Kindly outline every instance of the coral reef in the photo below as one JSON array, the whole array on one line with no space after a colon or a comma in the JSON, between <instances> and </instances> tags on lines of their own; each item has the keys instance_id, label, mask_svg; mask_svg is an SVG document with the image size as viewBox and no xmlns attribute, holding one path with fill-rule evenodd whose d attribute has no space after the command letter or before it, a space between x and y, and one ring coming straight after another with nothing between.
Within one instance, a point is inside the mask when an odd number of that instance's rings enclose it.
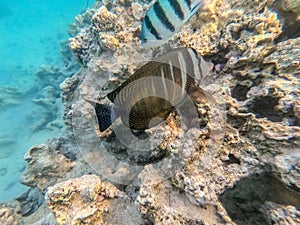
<instances>
[{"instance_id":1,"label":"coral reef","mask_svg":"<svg viewBox=\"0 0 300 225\"><path fill-rule=\"evenodd\" d=\"M72 76L79 68L78 64L73 58L72 53L66 42L61 42L61 48L63 67L59 68L54 66L44 65L40 66L35 74L36 78L35 84L31 91L38 93L33 101L38 107L38 114L36 109L30 116L31 120L35 121L31 128L33 132L45 129L53 130L56 129L60 129L64 126L63 121L61 118L63 114L63 107L61 103L60 92L59 87L62 82L67 78Z\"/></svg>"},{"instance_id":2,"label":"coral reef","mask_svg":"<svg viewBox=\"0 0 300 225\"><path fill-rule=\"evenodd\" d=\"M72 77L60 84L64 106L64 121L67 126L64 139L31 148L24 159L30 164L21 181L26 185L37 188L46 195L47 203L59 224L254 224L299 224L300 180L300 104L300 58L300 41L299 32L290 33L292 18L282 11L289 10L296 14L299 1L285 1L293 4L283 5L271 0L258 1L208 0L203 9L196 13L171 42L156 49L148 50L143 49L139 40L141 21L150 5L145 1L97 1L95 8L77 17L76 22L70 26L70 47L82 68ZM184 131L178 113L172 113L166 122L158 126L132 136L116 122L115 128L104 133L95 132L94 112L84 98L109 103L105 96L125 80L149 58L165 52L169 47L190 46L215 65L209 77L201 86L215 98L215 103L199 104L195 108L201 116L200 127ZM53 220L49 211L45 210L42 221ZM132 138L130 143L120 139L126 136ZM47 94L56 90L49 88ZM78 148L74 145L75 138ZM92 173L99 175L84 175Z\"/></svg>"},{"instance_id":3,"label":"coral reef","mask_svg":"<svg viewBox=\"0 0 300 225\"><path fill-rule=\"evenodd\" d=\"M20 196L16 198L17 202L20 203L20 209L19 214L20 212L22 216L26 216L30 215L38 210L38 209L42 204L44 201L44 197L40 190L37 188L30 188L29 190L24 193Z\"/></svg>"},{"instance_id":4,"label":"coral reef","mask_svg":"<svg viewBox=\"0 0 300 225\"><path fill-rule=\"evenodd\" d=\"M205 9L194 17L190 21L172 42L170 46L191 46L200 53L210 58L215 64L215 72L218 77L219 83L225 87L228 121L224 142L218 150L218 154L204 169L200 169L203 158L203 153L193 152L183 169L175 174L170 181L162 183L157 186L142 181L138 198L144 217L153 221L157 224L187 224L192 222L208 224L213 223L233 223L225 210L230 211L230 206L226 207L219 200L219 196L243 178L256 174L265 173L272 174L288 186L292 188L299 188L299 173L297 164L299 160L299 117L298 113L299 89L299 39L293 39L279 42L276 46L274 43L282 32L282 23L272 9L272 1L261 1L256 4L233 1L209 1ZM100 98L105 95L107 89L111 90L127 76L127 70L132 71L137 67L133 67L124 69L119 66L111 66L120 61L132 66L142 58L147 59L152 52L143 52L136 37L139 32L139 25L130 21L142 17L141 13L142 7L132 4L124 8L121 4L109 9L104 3L97 11L91 19L92 25L70 41L70 45L80 63L88 67L95 75L87 73L85 81L80 87L81 95L90 97L94 92L94 98ZM183 197L178 194L164 194L175 192L174 189L184 193L193 204L208 207L201 213L199 207L195 218L188 212L174 203L173 207L169 206L169 199L180 199L182 205L187 204ZM122 20L129 21L130 27L125 30ZM209 213L215 215L210 217L213 221L207 221L204 216ZM195 142L189 146L185 146L185 150L195 148ZM232 219L237 220L242 224L245 220L233 216ZM128 19L128 12L136 11L132 17ZM143 177L158 178L146 173ZM119 38L125 31L127 39ZM252 219L256 217L255 213L247 215ZM255 224L260 224L259 220L254 220ZM258 213L259 208L255 208L254 212ZM116 17L121 21L116 24ZM105 91L99 95L101 88ZM292 201L285 204L294 204ZM115 144L114 149L118 148Z\"/></svg>"},{"instance_id":5,"label":"coral reef","mask_svg":"<svg viewBox=\"0 0 300 225\"><path fill-rule=\"evenodd\" d=\"M300 1L298 0L285 0L283 1L282 2L282 8L287 11L292 11L298 14L300 14Z\"/></svg>"},{"instance_id":6,"label":"coral reef","mask_svg":"<svg viewBox=\"0 0 300 225\"><path fill-rule=\"evenodd\" d=\"M299 224L300 222L300 212L295 207L291 206L282 207L282 206L272 203L267 203L265 209L265 210L269 211L268 215L270 215L269 218L269 224L279 225L282 224Z\"/></svg>"},{"instance_id":7,"label":"coral reef","mask_svg":"<svg viewBox=\"0 0 300 225\"><path fill-rule=\"evenodd\" d=\"M33 132L41 130L47 128L47 129L62 128L63 126L62 121L56 118L60 118L60 113L62 110L60 99L60 93L58 88L60 83L69 75L52 66L41 66L36 73L36 78L35 86L33 91L37 92L38 94L36 99L33 99L33 101L38 107L39 114L33 112L30 116L31 120L35 121L31 128Z\"/></svg>"},{"instance_id":8,"label":"coral reef","mask_svg":"<svg viewBox=\"0 0 300 225\"><path fill-rule=\"evenodd\" d=\"M227 210L231 218L238 224L268 224L268 220L274 215L269 214L271 209L270 205L278 205L274 209L282 207L284 208L288 206L290 208L294 207L299 208L299 201L300 194L286 187L284 184L274 177L267 174L262 174L258 175L253 175L242 179L237 182L234 187L227 190L219 197L223 205Z\"/></svg>"},{"instance_id":9,"label":"coral reef","mask_svg":"<svg viewBox=\"0 0 300 225\"><path fill-rule=\"evenodd\" d=\"M47 187L56 183L59 178L63 178L67 172L71 170L74 163L69 159L58 151L58 149L60 144L57 140L57 142L52 143L33 146L25 155L25 161L30 165L22 176L20 180L22 184L32 187L36 187L43 192L45 192Z\"/></svg>"},{"instance_id":10,"label":"coral reef","mask_svg":"<svg viewBox=\"0 0 300 225\"><path fill-rule=\"evenodd\" d=\"M17 214L12 208L7 206L3 204L1 204L0 207L0 222L1 224L10 225L20 225L23 223L20 223L21 215Z\"/></svg>"},{"instance_id":11,"label":"coral reef","mask_svg":"<svg viewBox=\"0 0 300 225\"><path fill-rule=\"evenodd\" d=\"M52 212L54 212L57 220L60 224L139 224L141 220L139 213L135 208L135 207L125 193L124 193L111 184L104 182L98 177L94 175L86 175L79 178L71 179L65 182L59 183L54 186L49 188L46 194L47 203ZM124 210L125 212L119 214L119 210Z\"/></svg>"}]
</instances>

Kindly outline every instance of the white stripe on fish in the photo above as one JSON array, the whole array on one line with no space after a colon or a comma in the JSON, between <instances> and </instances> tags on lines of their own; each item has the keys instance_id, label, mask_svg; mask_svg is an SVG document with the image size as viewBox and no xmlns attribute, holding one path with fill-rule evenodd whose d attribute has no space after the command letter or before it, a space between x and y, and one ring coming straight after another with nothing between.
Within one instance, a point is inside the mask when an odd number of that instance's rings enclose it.
<instances>
[{"instance_id":1,"label":"white stripe on fish","mask_svg":"<svg viewBox=\"0 0 300 225\"><path fill-rule=\"evenodd\" d=\"M186 73L187 71L186 62L184 57L182 53L180 52L178 52L178 57L180 65L181 76L182 82L182 96L184 96L186 86L187 82L187 73Z\"/></svg>"},{"instance_id":2,"label":"white stripe on fish","mask_svg":"<svg viewBox=\"0 0 300 225\"><path fill-rule=\"evenodd\" d=\"M196 54L193 50L189 48L188 51L190 55L192 58L193 67L195 79L196 81L200 81L202 79L202 75L200 71L199 65L199 61L201 61L201 58L198 57L194 54Z\"/></svg>"}]
</instances>

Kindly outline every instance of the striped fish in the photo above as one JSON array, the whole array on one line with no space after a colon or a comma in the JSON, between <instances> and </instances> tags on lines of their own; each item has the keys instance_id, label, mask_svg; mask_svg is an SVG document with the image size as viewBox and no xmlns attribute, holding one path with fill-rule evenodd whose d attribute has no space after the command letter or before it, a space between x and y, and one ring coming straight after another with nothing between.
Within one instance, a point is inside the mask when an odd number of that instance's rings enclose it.
<instances>
[{"instance_id":1,"label":"striped fish","mask_svg":"<svg viewBox=\"0 0 300 225\"><path fill-rule=\"evenodd\" d=\"M105 130L111 125L114 120L120 116L123 123L128 127L135 130L144 130L156 125L167 118L171 112L189 96L195 101L204 100L205 94L198 85L201 81L208 73L210 69L209 64L200 57L197 54L192 48L178 48L157 58L141 67L120 86L115 90L107 95L108 99L115 104L111 107L88 100L87 101L93 105L95 109L99 127L101 132Z\"/></svg>"},{"instance_id":2,"label":"striped fish","mask_svg":"<svg viewBox=\"0 0 300 225\"><path fill-rule=\"evenodd\" d=\"M142 23L142 29L141 40L144 47L155 47L160 45L166 42L175 35L190 18L199 8L202 4L203 0L157 0L150 8L147 12L145 17Z\"/></svg>"}]
</instances>

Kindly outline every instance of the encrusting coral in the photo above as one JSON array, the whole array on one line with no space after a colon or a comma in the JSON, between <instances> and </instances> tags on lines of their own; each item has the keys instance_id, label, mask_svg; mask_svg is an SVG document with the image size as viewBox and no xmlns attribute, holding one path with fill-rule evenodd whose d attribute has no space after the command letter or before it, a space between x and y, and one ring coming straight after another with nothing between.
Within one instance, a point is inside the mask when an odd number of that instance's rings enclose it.
<instances>
[{"instance_id":1,"label":"encrusting coral","mask_svg":"<svg viewBox=\"0 0 300 225\"><path fill-rule=\"evenodd\" d=\"M49 188L46 194L46 198L48 205L52 212L54 212L57 220L59 224L128 224L140 224L141 219L137 210L125 193L124 193L111 184L106 182L101 181L101 179L95 175L86 175L79 178L72 179L55 185ZM124 213L120 213L116 216L116 210L124 210Z\"/></svg>"},{"instance_id":2,"label":"encrusting coral","mask_svg":"<svg viewBox=\"0 0 300 225\"><path fill-rule=\"evenodd\" d=\"M10 225L21 225L22 223L20 221L21 217L22 216L14 212L14 210L10 207L7 206L3 204L1 204L0 207L0 222L1 224Z\"/></svg>"},{"instance_id":3,"label":"encrusting coral","mask_svg":"<svg viewBox=\"0 0 300 225\"><path fill-rule=\"evenodd\" d=\"M63 178L67 172L71 170L74 163L69 159L58 151L57 148L60 146L54 146L43 144L34 146L26 153L25 157L25 161L30 165L20 179L21 183L31 187L36 187L43 192L45 192L47 187L56 183L59 178Z\"/></svg>"}]
</instances>

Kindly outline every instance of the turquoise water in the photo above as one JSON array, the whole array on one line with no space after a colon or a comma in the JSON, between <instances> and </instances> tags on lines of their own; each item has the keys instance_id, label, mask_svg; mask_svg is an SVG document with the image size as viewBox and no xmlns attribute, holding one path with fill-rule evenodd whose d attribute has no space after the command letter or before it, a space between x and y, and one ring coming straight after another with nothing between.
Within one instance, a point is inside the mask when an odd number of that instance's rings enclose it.
<instances>
[{"instance_id":1,"label":"turquoise water","mask_svg":"<svg viewBox=\"0 0 300 225\"><path fill-rule=\"evenodd\" d=\"M68 40L68 25L74 21L74 17L85 9L87 1L83 0L50 0L0 0L0 7L0 124L0 201L5 201L17 196L27 189L17 181L26 168L26 164L24 161L24 155L32 145L42 143L49 138L55 137L60 134L62 125L61 117L62 107L59 100L59 87L51 84L51 79L44 79L37 80L36 72L43 66L48 69L50 65L56 68L62 68L60 49L60 43L64 40ZM49 97L49 104L53 106L48 108L42 107L37 103L37 99L47 100ZM94 1L89 1L90 6Z\"/></svg>"}]
</instances>

